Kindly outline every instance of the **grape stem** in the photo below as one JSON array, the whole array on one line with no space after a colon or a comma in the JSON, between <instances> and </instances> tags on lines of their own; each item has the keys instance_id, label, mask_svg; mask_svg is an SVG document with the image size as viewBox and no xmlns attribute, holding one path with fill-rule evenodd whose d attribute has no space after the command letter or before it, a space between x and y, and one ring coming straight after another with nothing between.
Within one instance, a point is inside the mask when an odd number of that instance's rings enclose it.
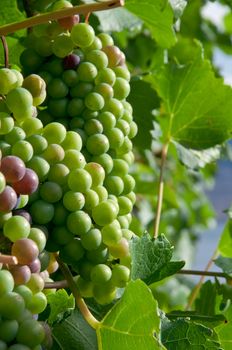
<instances>
[{"instance_id":1,"label":"grape stem","mask_svg":"<svg viewBox=\"0 0 232 350\"><path fill-rule=\"evenodd\" d=\"M164 174L165 164L167 156L169 144L169 140L163 145L161 155L160 175L159 179L158 194L157 204L155 220L154 225L154 236L155 240L157 238L159 234L159 230L161 215L163 198L164 186Z\"/></svg>"},{"instance_id":2,"label":"grape stem","mask_svg":"<svg viewBox=\"0 0 232 350\"><path fill-rule=\"evenodd\" d=\"M85 302L81 297L75 282L74 283L73 277L67 265L60 259L58 254L54 254L56 259L68 285L71 290L74 297L77 305L84 318L89 325L96 330L99 326L100 322L94 317L88 308Z\"/></svg>"},{"instance_id":3,"label":"grape stem","mask_svg":"<svg viewBox=\"0 0 232 350\"><path fill-rule=\"evenodd\" d=\"M46 282L44 288L47 289L58 289L67 288L68 286L68 284L66 280L62 280L60 281L50 282Z\"/></svg>"},{"instance_id":4,"label":"grape stem","mask_svg":"<svg viewBox=\"0 0 232 350\"><path fill-rule=\"evenodd\" d=\"M227 279L231 279L230 278L226 273L214 271L195 270L187 270L183 269L179 271L178 270L177 274L190 275L208 276L217 277L222 277Z\"/></svg>"},{"instance_id":5,"label":"grape stem","mask_svg":"<svg viewBox=\"0 0 232 350\"><path fill-rule=\"evenodd\" d=\"M9 66L9 52L7 42L5 36L2 35L1 38L2 43L4 51L4 62L5 68L8 68Z\"/></svg>"},{"instance_id":6,"label":"grape stem","mask_svg":"<svg viewBox=\"0 0 232 350\"><path fill-rule=\"evenodd\" d=\"M77 14L87 15L89 13L100 11L108 10L123 6L124 4L124 0L110 0L98 3L94 3L76 6L69 8L65 8L58 11L50 12L32 17L28 18L25 20L20 22L8 24L0 27L0 36L1 36L16 32L18 30L29 28L39 24L46 23L52 20L55 20L71 16Z\"/></svg>"},{"instance_id":7,"label":"grape stem","mask_svg":"<svg viewBox=\"0 0 232 350\"><path fill-rule=\"evenodd\" d=\"M0 263L10 265L17 265L18 263L18 261L16 257L15 256L0 254Z\"/></svg>"}]
</instances>

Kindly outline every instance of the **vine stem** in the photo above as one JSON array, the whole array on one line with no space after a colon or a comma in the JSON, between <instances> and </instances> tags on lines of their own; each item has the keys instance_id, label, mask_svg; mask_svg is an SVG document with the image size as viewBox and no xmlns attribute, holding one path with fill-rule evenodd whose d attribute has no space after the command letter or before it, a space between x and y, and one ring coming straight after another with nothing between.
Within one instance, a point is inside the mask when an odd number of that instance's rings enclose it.
<instances>
[{"instance_id":1,"label":"vine stem","mask_svg":"<svg viewBox=\"0 0 232 350\"><path fill-rule=\"evenodd\" d=\"M55 254L55 257L66 280L68 285L71 290L74 297L76 301L76 303L80 311L87 322L92 328L97 329L100 323L92 314L88 308L84 300L80 296L78 289L73 279L73 277L67 265L64 263L62 261L59 257L58 254Z\"/></svg>"},{"instance_id":2,"label":"vine stem","mask_svg":"<svg viewBox=\"0 0 232 350\"><path fill-rule=\"evenodd\" d=\"M14 256L2 254L0 254L0 263L4 264L13 265L17 265L18 263L18 261L16 257Z\"/></svg>"},{"instance_id":3,"label":"vine stem","mask_svg":"<svg viewBox=\"0 0 232 350\"><path fill-rule=\"evenodd\" d=\"M2 35L1 38L2 43L4 51L4 58L5 68L8 68L9 66L9 52L7 42L5 36Z\"/></svg>"},{"instance_id":4,"label":"vine stem","mask_svg":"<svg viewBox=\"0 0 232 350\"><path fill-rule=\"evenodd\" d=\"M47 21L55 20L71 16L77 14L87 15L89 13L93 12L113 9L124 5L124 0L109 0L102 2L98 3L94 3L76 6L69 8L65 8L58 11L50 12L32 17L28 18L25 20L20 22L8 24L0 27L0 36L1 36L16 32L18 30L29 28L33 26L49 22Z\"/></svg>"},{"instance_id":5,"label":"vine stem","mask_svg":"<svg viewBox=\"0 0 232 350\"><path fill-rule=\"evenodd\" d=\"M155 240L158 236L159 234L159 228L161 216L162 206L163 199L164 183L164 172L165 164L167 156L169 144L169 139L163 146L161 154L161 158L160 175L159 180L158 195L158 199L157 204L155 221L154 226L154 236Z\"/></svg>"},{"instance_id":6,"label":"vine stem","mask_svg":"<svg viewBox=\"0 0 232 350\"><path fill-rule=\"evenodd\" d=\"M208 262L203 272L205 273L200 275L202 276L201 277L192 294L185 309L185 310L189 310L193 304L198 295L202 285L205 279L206 275L206 274L212 265L214 260L217 256L218 254L218 250L216 249L213 254L209 261Z\"/></svg>"},{"instance_id":7,"label":"vine stem","mask_svg":"<svg viewBox=\"0 0 232 350\"><path fill-rule=\"evenodd\" d=\"M209 271L193 270L187 270L183 269L179 271L178 270L177 274L190 275L208 276L223 277L227 279L229 278L228 275L222 272L213 271Z\"/></svg>"},{"instance_id":8,"label":"vine stem","mask_svg":"<svg viewBox=\"0 0 232 350\"><path fill-rule=\"evenodd\" d=\"M68 286L68 284L66 280L60 280L62 281L49 282L45 282L44 288L47 289L58 289L67 288Z\"/></svg>"}]
</instances>

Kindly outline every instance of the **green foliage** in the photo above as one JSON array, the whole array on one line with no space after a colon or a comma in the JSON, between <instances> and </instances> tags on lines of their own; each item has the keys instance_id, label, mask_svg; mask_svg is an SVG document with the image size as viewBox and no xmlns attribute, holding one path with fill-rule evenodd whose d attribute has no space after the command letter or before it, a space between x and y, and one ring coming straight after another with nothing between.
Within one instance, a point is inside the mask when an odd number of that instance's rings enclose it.
<instances>
[{"instance_id":1,"label":"green foliage","mask_svg":"<svg viewBox=\"0 0 232 350\"><path fill-rule=\"evenodd\" d=\"M223 272L229 275L232 275L232 258L222 257L224 256L220 256L215 260L214 261L214 262L217 266L221 268Z\"/></svg>"},{"instance_id":2,"label":"green foliage","mask_svg":"<svg viewBox=\"0 0 232 350\"><path fill-rule=\"evenodd\" d=\"M232 257L232 220L230 219L229 219L225 226L220 238L218 245L218 249L220 253L224 256L229 258Z\"/></svg>"},{"instance_id":3,"label":"green foliage","mask_svg":"<svg viewBox=\"0 0 232 350\"><path fill-rule=\"evenodd\" d=\"M154 299L148 287L141 281L137 280L129 283L121 299L107 314L102 321L97 331L98 341L98 350L107 350L109 347L113 350L117 350L121 348L125 350L156 349L163 349L157 338L159 337L160 329L160 319L158 313L157 303ZM154 333L156 334L156 338L154 337Z\"/></svg>"},{"instance_id":4,"label":"green foliage","mask_svg":"<svg viewBox=\"0 0 232 350\"><path fill-rule=\"evenodd\" d=\"M181 269L184 265L184 261L173 262L171 261L173 249L171 245L164 235L160 235L157 239L152 239L148 233L146 233L140 238L136 237L132 240L130 249L132 262L131 263L131 277L134 281L139 278L149 285L154 282L158 281L175 273Z\"/></svg>"},{"instance_id":5,"label":"green foliage","mask_svg":"<svg viewBox=\"0 0 232 350\"><path fill-rule=\"evenodd\" d=\"M48 294L47 299L48 299L48 303L50 307L50 313L48 318L48 322L51 324L61 319L62 319L64 313L69 309L73 309L75 304L74 298L72 294L70 295L69 296L65 289L61 289L57 291L58 292Z\"/></svg>"},{"instance_id":6,"label":"green foliage","mask_svg":"<svg viewBox=\"0 0 232 350\"><path fill-rule=\"evenodd\" d=\"M218 326L215 330L217 334L222 346L224 350L230 350L232 345L232 336L231 338L232 330L232 307L230 306L228 310L225 312L225 316L227 319L228 320L224 322L224 324Z\"/></svg>"}]
</instances>

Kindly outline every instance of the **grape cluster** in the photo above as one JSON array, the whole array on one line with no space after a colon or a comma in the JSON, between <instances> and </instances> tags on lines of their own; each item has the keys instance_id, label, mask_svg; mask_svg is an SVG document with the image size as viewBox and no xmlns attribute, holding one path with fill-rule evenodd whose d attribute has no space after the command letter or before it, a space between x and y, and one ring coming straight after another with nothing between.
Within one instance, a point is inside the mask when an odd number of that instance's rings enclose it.
<instances>
[{"instance_id":1,"label":"grape cluster","mask_svg":"<svg viewBox=\"0 0 232 350\"><path fill-rule=\"evenodd\" d=\"M135 200L134 186L135 182L128 170L134 159L131 139L137 134L137 128L132 116L132 107L126 100L130 90L130 75L122 52L114 43L112 37L104 33L96 35L92 27L86 23L78 23L78 16L56 22L51 22L34 28L27 41L28 46L21 55L21 61L25 74L29 77L35 72L44 79L47 85L47 96L38 114L38 118L44 125L43 129L27 138L33 146L34 154L27 165L37 173L41 183L35 194L29 197L29 210L33 222L40 225L46 225L48 232L47 250L51 252L59 252L60 258L70 266L76 275L75 279L83 297L93 297L100 303L108 303L115 298L117 288L124 288L130 277L130 269L129 242L134 233L130 230L131 214ZM57 9L61 6L72 6L66 1L56 3Z\"/></svg>"}]
</instances>

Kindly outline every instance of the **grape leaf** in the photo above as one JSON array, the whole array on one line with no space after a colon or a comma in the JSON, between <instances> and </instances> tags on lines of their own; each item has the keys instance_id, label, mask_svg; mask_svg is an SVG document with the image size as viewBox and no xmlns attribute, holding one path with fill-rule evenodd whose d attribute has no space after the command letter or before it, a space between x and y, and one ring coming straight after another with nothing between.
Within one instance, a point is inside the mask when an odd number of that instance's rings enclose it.
<instances>
[{"instance_id":1,"label":"grape leaf","mask_svg":"<svg viewBox=\"0 0 232 350\"><path fill-rule=\"evenodd\" d=\"M173 27L173 13L172 9L170 5L167 1L161 0L126 0L125 7L132 13L140 18L147 25L150 30L153 37L160 46L163 47L168 48L175 44L176 39Z\"/></svg>"},{"instance_id":2,"label":"grape leaf","mask_svg":"<svg viewBox=\"0 0 232 350\"><path fill-rule=\"evenodd\" d=\"M215 308L217 293L216 286L217 285L213 284L210 280L203 284L201 288L199 297L196 299L195 304L195 308L197 313L200 313L204 315L211 316L215 314Z\"/></svg>"},{"instance_id":3,"label":"grape leaf","mask_svg":"<svg viewBox=\"0 0 232 350\"><path fill-rule=\"evenodd\" d=\"M67 310L75 308L74 307L75 303L73 295L68 295L68 294L65 289L61 289L53 293L51 293L47 295L48 304L49 304L51 310L50 314L48 318L48 323L51 324L61 317Z\"/></svg>"},{"instance_id":4,"label":"grape leaf","mask_svg":"<svg viewBox=\"0 0 232 350\"><path fill-rule=\"evenodd\" d=\"M135 16L124 8L118 8L110 11L100 11L95 13L100 23L100 29L104 32L115 32L113 31L119 32L125 30L123 29L128 29L133 30L133 29L141 27L141 22L138 17Z\"/></svg>"},{"instance_id":5,"label":"grape leaf","mask_svg":"<svg viewBox=\"0 0 232 350\"><path fill-rule=\"evenodd\" d=\"M214 263L223 270L223 272L227 274L232 276L232 258L222 257L224 256L219 256L215 261L214 259Z\"/></svg>"},{"instance_id":6,"label":"grape leaf","mask_svg":"<svg viewBox=\"0 0 232 350\"><path fill-rule=\"evenodd\" d=\"M186 147L200 150L209 148L221 143L231 137L232 127L232 88L223 84L223 80L215 77L212 67L209 61L203 59L201 50L199 47L199 54L194 58L192 62L186 65L180 65L173 63L166 64L163 68L153 74L153 84L163 101L163 112L162 123L163 131L167 139L173 139Z\"/></svg>"},{"instance_id":7,"label":"grape leaf","mask_svg":"<svg viewBox=\"0 0 232 350\"><path fill-rule=\"evenodd\" d=\"M231 350L232 348L232 306L230 306L228 310L225 312L225 316L227 320L227 321L224 322L224 324L220 325L219 326L215 328L215 330L218 335L218 336L223 348L223 350Z\"/></svg>"},{"instance_id":8,"label":"grape leaf","mask_svg":"<svg viewBox=\"0 0 232 350\"><path fill-rule=\"evenodd\" d=\"M219 350L223 350L216 338L214 333L211 329L200 324L189 321L185 319L179 319L173 322L165 322L162 328L162 342L168 350L199 350L197 349L208 350L212 349Z\"/></svg>"},{"instance_id":9,"label":"grape leaf","mask_svg":"<svg viewBox=\"0 0 232 350\"><path fill-rule=\"evenodd\" d=\"M20 12L17 6L17 0L1 0L0 13L0 26L10 23L19 21L25 19L25 17L22 12Z\"/></svg>"},{"instance_id":10,"label":"grape leaf","mask_svg":"<svg viewBox=\"0 0 232 350\"><path fill-rule=\"evenodd\" d=\"M148 287L142 282L142 281L139 280L135 281L131 281L126 288L121 300L109 311L100 324L99 328L97 329L98 345L98 350L116 350L120 349L127 350L139 350L144 349L149 350L164 349L154 334L154 332L158 338L160 330L160 319L158 313L157 303Z\"/></svg>"},{"instance_id":11,"label":"grape leaf","mask_svg":"<svg viewBox=\"0 0 232 350\"><path fill-rule=\"evenodd\" d=\"M232 256L232 219L229 219L225 226L220 238L218 245L218 249L221 254L225 257L231 258Z\"/></svg>"},{"instance_id":12,"label":"grape leaf","mask_svg":"<svg viewBox=\"0 0 232 350\"><path fill-rule=\"evenodd\" d=\"M136 146L142 149L150 149L152 140L152 136L151 132L153 129L153 122L154 118L151 111L159 106L159 102L155 90L151 88L150 84L141 78L136 79L138 80L132 80L130 86L131 84L131 91L128 97L128 102L130 102L133 108L133 113L134 119L138 126L138 133L133 141Z\"/></svg>"},{"instance_id":13,"label":"grape leaf","mask_svg":"<svg viewBox=\"0 0 232 350\"><path fill-rule=\"evenodd\" d=\"M70 316L65 319L61 322L56 324L53 328L52 335L56 343L60 350L77 350L75 349L82 350L98 350L96 334L92 327L89 326L82 316L78 310L74 310Z\"/></svg>"},{"instance_id":14,"label":"grape leaf","mask_svg":"<svg viewBox=\"0 0 232 350\"><path fill-rule=\"evenodd\" d=\"M170 261L172 257L173 248L169 242L163 234L156 239L151 238L149 234L145 233L141 238L137 237L134 237L130 244L131 258L131 278L134 280L139 278L148 284L158 281L175 273L181 269L184 265L184 261L172 262Z\"/></svg>"}]
</instances>

